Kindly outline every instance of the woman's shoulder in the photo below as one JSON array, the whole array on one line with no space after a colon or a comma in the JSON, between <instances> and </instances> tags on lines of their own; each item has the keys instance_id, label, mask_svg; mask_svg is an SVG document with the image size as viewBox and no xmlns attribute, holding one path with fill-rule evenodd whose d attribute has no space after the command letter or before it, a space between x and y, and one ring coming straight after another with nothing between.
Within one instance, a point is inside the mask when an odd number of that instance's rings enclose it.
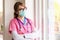
<instances>
[{"instance_id":1,"label":"woman's shoulder","mask_svg":"<svg viewBox=\"0 0 60 40\"><path fill-rule=\"evenodd\" d=\"M9 21L11 22L15 22L16 20L16 18L13 18Z\"/></svg>"},{"instance_id":2,"label":"woman's shoulder","mask_svg":"<svg viewBox=\"0 0 60 40\"><path fill-rule=\"evenodd\" d=\"M26 19L30 21L32 19L30 19L26 17Z\"/></svg>"},{"instance_id":3,"label":"woman's shoulder","mask_svg":"<svg viewBox=\"0 0 60 40\"><path fill-rule=\"evenodd\" d=\"M31 24L32 20L28 18L26 18Z\"/></svg>"}]
</instances>

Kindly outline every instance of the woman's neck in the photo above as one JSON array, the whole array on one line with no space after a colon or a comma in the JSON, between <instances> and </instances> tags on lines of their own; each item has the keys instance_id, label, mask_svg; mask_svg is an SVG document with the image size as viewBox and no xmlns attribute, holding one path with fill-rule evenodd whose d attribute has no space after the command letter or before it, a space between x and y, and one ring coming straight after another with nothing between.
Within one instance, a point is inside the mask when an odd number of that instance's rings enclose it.
<instances>
[{"instance_id":1,"label":"woman's neck","mask_svg":"<svg viewBox=\"0 0 60 40\"><path fill-rule=\"evenodd\" d=\"M20 16L17 17L21 20L24 20L24 17Z\"/></svg>"}]
</instances>

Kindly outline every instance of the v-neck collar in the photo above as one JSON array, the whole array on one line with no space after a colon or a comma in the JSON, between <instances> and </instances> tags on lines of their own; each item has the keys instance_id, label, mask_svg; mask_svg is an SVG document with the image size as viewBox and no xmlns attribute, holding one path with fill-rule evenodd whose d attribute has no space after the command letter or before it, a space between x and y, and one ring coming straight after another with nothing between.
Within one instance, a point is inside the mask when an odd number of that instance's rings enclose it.
<instances>
[{"instance_id":1,"label":"v-neck collar","mask_svg":"<svg viewBox=\"0 0 60 40\"><path fill-rule=\"evenodd\" d=\"M24 16L24 21L21 21L18 17L17 20L23 24L25 23L23 22L27 20L26 19Z\"/></svg>"}]
</instances>

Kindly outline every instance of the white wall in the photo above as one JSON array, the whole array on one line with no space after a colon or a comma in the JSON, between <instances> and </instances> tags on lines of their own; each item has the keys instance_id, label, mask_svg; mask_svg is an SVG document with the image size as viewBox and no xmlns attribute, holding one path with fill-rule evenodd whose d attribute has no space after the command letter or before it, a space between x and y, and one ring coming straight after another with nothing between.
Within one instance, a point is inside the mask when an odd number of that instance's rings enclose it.
<instances>
[{"instance_id":1,"label":"white wall","mask_svg":"<svg viewBox=\"0 0 60 40\"><path fill-rule=\"evenodd\" d=\"M49 40L49 25L48 14L48 0L43 0L43 36L44 40Z\"/></svg>"},{"instance_id":2,"label":"white wall","mask_svg":"<svg viewBox=\"0 0 60 40\"><path fill-rule=\"evenodd\" d=\"M50 0L48 1L49 5L48 11L49 23L49 40L56 40L55 37L55 33L54 29L55 25L54 27L55 21L55 19L54 14L55 16L54 11L54 0Z\"/></svg>"},{"instance_id":3,"label":"white wall","mask_svg":"<svg viewBox=\"0 0 60 40\"><path fill-rule=\"evenodd\" d=\"M13 7L16 1L17 0L4 0L4 36L3 34L4 40L11 40L11 38L8 34L8 28L9 26L8 27L10 20L11 19L13 18L13 14L14 12Z\"/></svg>"},{"instance_id":4,"label":"white wall","mask_svg":"<svg viewBox=\"0 0 60 40\"><path fill-rule=\"evenodd\" d=\"M29 18L34 21L34 0L25 0L25 4L27 8L26 13L26 17Z\"/></svg>"},{"instance_id":5,"label":"white wall","mask_svg":"<svg viewBox=\"0 0 60 40\"><path fill-rule=\"evenodd\" d=\"M24 3L25 3L25 0L16 0L21 2Z\"/></svg>"}]
</instances>

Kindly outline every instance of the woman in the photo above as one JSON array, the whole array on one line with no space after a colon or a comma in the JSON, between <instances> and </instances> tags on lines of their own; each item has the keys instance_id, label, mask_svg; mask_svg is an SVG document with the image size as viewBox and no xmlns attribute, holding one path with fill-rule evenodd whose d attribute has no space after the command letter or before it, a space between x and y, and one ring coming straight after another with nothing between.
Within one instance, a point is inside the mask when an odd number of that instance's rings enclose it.
<instances>
[{"instance_id":1,"label":"woman","mask_svg":"<svg viewBox=\"0 0 60 40\"><path fill-rule=\"evenodd\" d=\"M13 35L13 39L15 40L32 40L28 38L29 39L26 39L25 33L26 34L28 34L33 32L34 30L34 25L31 20L25 17L25 12L23 11L27 8L23 5L24 4L20 2L16 2L14 6L14 18L10 21L9 28L9 33Z\"/></svg>"}]
</instances>

